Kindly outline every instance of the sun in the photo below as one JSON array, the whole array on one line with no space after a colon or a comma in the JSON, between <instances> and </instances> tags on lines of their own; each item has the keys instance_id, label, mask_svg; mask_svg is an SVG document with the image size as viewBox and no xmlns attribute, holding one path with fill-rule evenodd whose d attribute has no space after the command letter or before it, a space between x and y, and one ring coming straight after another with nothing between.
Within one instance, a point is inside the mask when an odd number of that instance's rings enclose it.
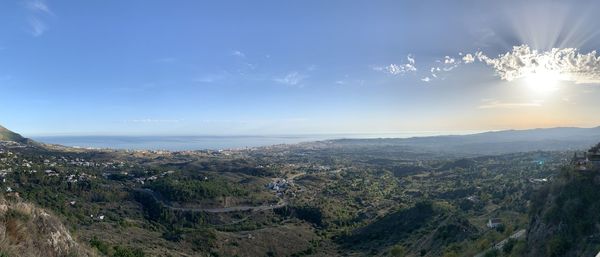
<instances>
[{"instance_id":1,"label":"sun","mask_svg":"<svg viewBox=\"0 0 600 257\"><path fill-rule=\"evenodd\" d=\"M526 85L535 93L550 93L558 90L559 85L562 78L560 72L549 70L544 69L540 70L535 70L524 76L524 80Z\"/></svg>"}]
</instances>

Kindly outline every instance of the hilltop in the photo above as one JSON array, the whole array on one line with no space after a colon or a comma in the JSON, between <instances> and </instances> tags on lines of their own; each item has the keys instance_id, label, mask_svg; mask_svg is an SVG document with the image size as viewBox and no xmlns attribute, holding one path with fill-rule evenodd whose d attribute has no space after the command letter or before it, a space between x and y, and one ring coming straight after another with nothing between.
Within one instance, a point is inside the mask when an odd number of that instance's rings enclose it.
<instances>
[{"instance_id":1,"label":"hilltop","mask_svg":"<svg viewBox=\"0 0 600 257\"><path fill-rule=\"evenodd\" d=\"M0 125L0 141L12 141L22 143L26 143L30 141L30 140L24 137L17 133L11 131Z\"/></svg>"}]
</instances>

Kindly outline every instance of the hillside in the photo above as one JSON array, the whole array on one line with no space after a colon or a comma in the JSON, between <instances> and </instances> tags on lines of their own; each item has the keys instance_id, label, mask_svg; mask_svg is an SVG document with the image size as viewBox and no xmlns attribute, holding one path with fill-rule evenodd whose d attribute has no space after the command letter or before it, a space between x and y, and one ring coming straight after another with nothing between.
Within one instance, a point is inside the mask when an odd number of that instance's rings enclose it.
<instances>
[{"instance_id":1,"label":"hillside","mask_svg":"<svg viewBox=\"0 0 600 257\"><path fill-rule=\"evenodd\" d=\"M528 245L528 251L527 256L595 256L600 250L600 189L600 172L576 172L566 167L552 185L541 188L533 198L530 216L530 224L527 235Z\"/></svg>"},{"instance_id":2,"label":"hillside","mask_svg":"<svg viewBox=\"0 0 600 257\"><path fill-rule=\"evenodd\" d=\"M380 252L387 253L382 249L389 249L406 252L410 256L442 256L446 247L452 244L475 238L479 233L478 229L460 215L430 202L421 202L410 208L391 213L364 227L357 229L348 236L340 238L340 242L349 249L363 253L374 254Z\"/></svg>"},{"instance_id":3,"label":"hillside","mask_svg":"<svg viewBox=\"0 0 600 257\"><path fill-rule=\"evenodd\" d=\"M0 125L0 141L12 141L21 143L25 143L29 141L28 139L23 137L19 134L13 132Z\"/></svg>"},{"instance_id":4,"label":"hillside","mask_svg":"<svg viewBox=\"0 0 600 257\"><path fill-rule=\"evenodd\" d=\"M0 197L0 256L46 256L50 257L59 256L96 256L90 249L78 242L58 219L46 211L26 202L21 201L18 196L8 200Z\"/></svg>"}]
</instances>

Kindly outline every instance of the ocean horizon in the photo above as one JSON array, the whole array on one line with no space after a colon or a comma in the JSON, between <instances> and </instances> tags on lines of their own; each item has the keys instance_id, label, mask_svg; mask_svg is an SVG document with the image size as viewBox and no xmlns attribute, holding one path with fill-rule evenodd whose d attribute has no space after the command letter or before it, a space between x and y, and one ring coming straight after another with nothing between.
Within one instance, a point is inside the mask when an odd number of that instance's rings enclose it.
<instances>
[{"instance_id":1,"label":"ocean horizon","mask_svg":"<svg viewBox=\"0 0 600 257\"><path fill-rule=\"evenodd\" d=\"M324 134L302 135L209 135L187 136L108 136L104 135L92 136L85 136L81 135L71 136L29 136L34 140L44 143L62 145L71 147L86 148L108 149L131 150L166 150L170 151L203 150L236 149L258 147L283 144L294 144L306 142L340 139L383 138L405 138L427 136L452 135L475 133L475 131L463 132L435 132L413 132L370 134Z\"/></svg>"}]
</instances>

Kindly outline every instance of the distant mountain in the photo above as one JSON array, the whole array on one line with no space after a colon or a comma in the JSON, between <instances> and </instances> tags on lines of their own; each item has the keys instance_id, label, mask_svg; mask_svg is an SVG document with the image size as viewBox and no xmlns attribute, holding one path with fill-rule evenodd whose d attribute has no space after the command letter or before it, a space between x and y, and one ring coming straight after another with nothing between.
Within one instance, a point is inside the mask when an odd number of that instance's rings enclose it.
<instances>
[{"instance_id":1,"label":"distant mountain","mask_svg":"<svg viewBox=\"0 0 600 257\"><path fill-rule=\"evenodd\" d=\"M408 149L422 151L480 155L481 154L500 154L504 153L536 151L540 150L549 151L578 150L586 149L600 141L600 127L590 128L562 127L558 128L535 129L525 130L509 130L466 135L435 136L431 137L397 138L361 139L348 139L332 140L330 142L342 145L402 147Z\"/></svg>"},{"instance_id":2,"label":"distant mountain","mask_svg":"<svg viewBox=\"0 0 600 257\"><path fill-rule=\"evenodd\" d=\"M0 125L0 141L12 141L22 143L28 143L30 140L21 136L22 135L13 132Z\"/></svg>"}]
</instances>

